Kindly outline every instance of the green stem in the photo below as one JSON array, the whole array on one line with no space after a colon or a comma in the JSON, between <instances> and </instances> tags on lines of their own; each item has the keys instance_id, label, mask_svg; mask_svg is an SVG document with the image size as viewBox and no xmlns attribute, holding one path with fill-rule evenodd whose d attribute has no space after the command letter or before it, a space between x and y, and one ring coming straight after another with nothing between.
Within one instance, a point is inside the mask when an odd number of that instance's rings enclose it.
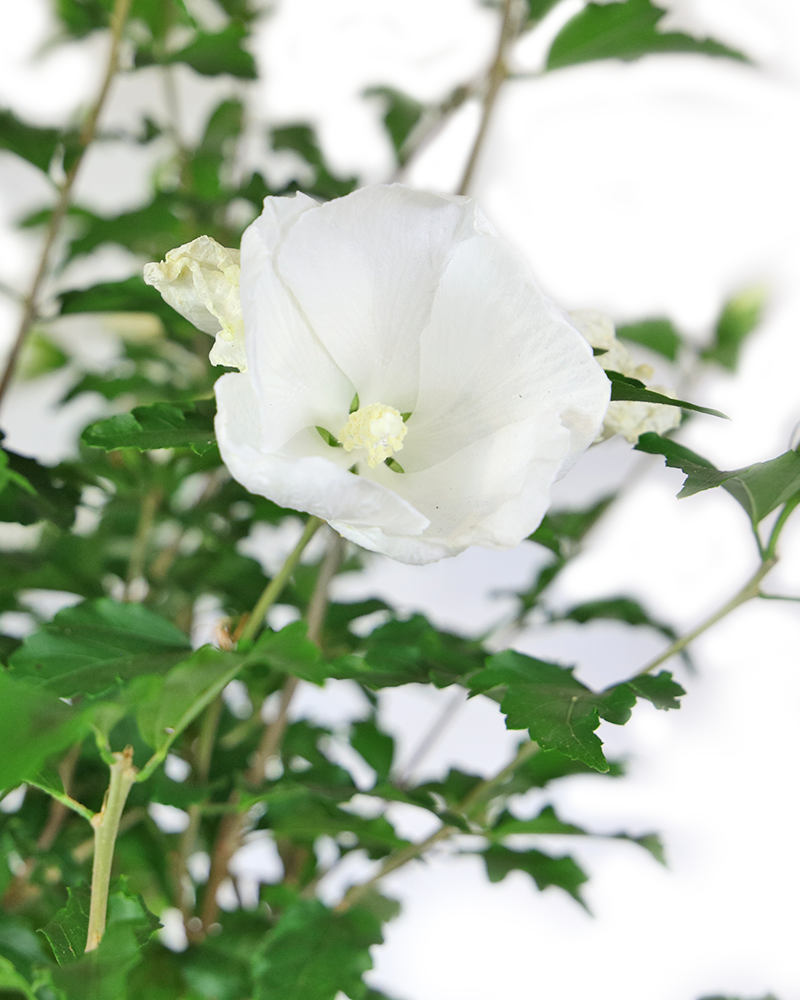
<instances>
[{"instance_id":1,"label":"green stem","mask_svg":"<svg viewBox=\"0 0 800 1000\"><path fill-rule=\"evenodd\" d=\"M127 578L128 587L135 580L144 576L147 550L156 514L161 503L163 492L159 487L153 487L146 492L142 500L139 519L130 555Z\"/></svg>"},{"instance_id":2,"label":"green stem","mask_svg":"<svg viewBox=\"0 0 800 1000\"><path fill-rule=\"evenodd\" d=\"M53 799L84 818L90 823L93 823L96 814L79 802L74 799L66 793L62 793L33 779L27 779L27 784L44 792Z\"/></svg>"},{"instance_id":3,"label":"green stem","mask_svg":"<svg viewBox=\"0 0 800 1000\"><path fill-rule=\"evenodd\" d=\"M762 563L752 577L745 584L740 591L716 612L691 631L680 637L674 642L661 654L655 658L638 671L636 676L648 673L675 655L679 653L693 641L702 634L741 605L754 598L760 596L759 587L761 581L777 563L777 557L773 556Z\"/></svg>"},{"instance_id":4,"label":"green stem","mask_svg":"<svg viewBox=\"0 0 800 1000\"><path fill-rule=\"evenodd\" d=\"M115 754L115 761L110 768L111 773L109 787L101 811L93 817L91 822L95 829L94 854L89 921L85 952L95 950L100 944L105 928L111 871L115 844L122 814L129 792L136 778L136 770L132 763L133 747L127 747L123 752Z\"/></svg>"},{"instance_id":5,"label":"green stem","mask_svg":"<svg viewBox=\"0 0 800 1000\"><path fill-rule=\"evenodd\" d=\"M351 887L338 905L334 908L334 912L340 913L345 912L358 902L382 879L391 872L420 857L434 845L460 832L458 827L450 825L443 825L423 842L409 845L391 854L383 861L377 874L366 882ZM517 768L538 750L538 744L532 741L525 741L520 747L514 759L496 775L479 783L452 811L468 819L473 815L481 804L498 788L507 782Z\"/></svg>"},{"instance_id":6,"label":"green stem","mask_svg":"<svg viewBox=\"0 0 800 1000\"><path fill-rule=\"evenodd\" d=\"M766 549L765 558L774 558L776 553L777 544L782 530L788 518L800 502L800 492L785 504L772 530Z\"/></svg>"},{"instance_id":7,"label":"green stem","mask_svg":"<svg viewBox=\"0 0 800 1000\"><path fill-rule=\"evenodd\" d=\"M272 579L263 592L238 638L241 643L253 640L262 626L265 615L280 595L299 561L303 551L315 533L322 524L323 520L312 516L308 521L304 531L294 550L289 556L280 571Z\"/></svg>"}]
</instances>

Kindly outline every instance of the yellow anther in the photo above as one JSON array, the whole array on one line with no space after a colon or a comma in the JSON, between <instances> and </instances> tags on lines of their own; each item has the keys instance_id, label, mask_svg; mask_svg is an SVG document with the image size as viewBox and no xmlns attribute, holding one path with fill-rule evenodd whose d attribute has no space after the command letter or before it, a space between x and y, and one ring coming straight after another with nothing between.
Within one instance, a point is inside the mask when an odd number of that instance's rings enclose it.
<instances>
[{"instance_id":1,"label":"yellow anther","mask_svg":"<svg viewBox=\"0 0 800 1000\"><path fill-rule=\"evenodd\" d=\"M367 449L367 464L373 469L395 452L402 450L403 446L402 442L408 430L399 411L391 406L373 403L359 408L351 414L347 422L338 434L337 439L348 453L356 449Z\"/></svg>"}]
</instances>

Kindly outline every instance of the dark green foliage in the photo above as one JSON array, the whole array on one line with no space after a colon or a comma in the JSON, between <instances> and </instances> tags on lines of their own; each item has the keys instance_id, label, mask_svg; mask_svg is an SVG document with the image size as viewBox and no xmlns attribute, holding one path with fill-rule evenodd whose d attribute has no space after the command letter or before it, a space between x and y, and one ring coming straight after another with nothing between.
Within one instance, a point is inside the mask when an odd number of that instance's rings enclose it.
<instances>
[{"instance_id":1,"label":"dark green foliage","mask_svg":"<svg viewBox=\"0 0 800 1000\"><path fill-rule=\"evenodd\" d=\"M10 110L0 110L0 148L14 153L45 172L47 172L60 140L59 130L52 128L41 128L30 125L21 120Z\"/></svg>"},{"instance_id":2,"label":"dark green foliage","mask_svg":"<svg viewBox=\"0 0 800 1000\"><path fill-rule=\"evenodd\" d=\"M314 899L297 903L287 910L254 959L255 1000L334 1000L340 990L354 1000L365 1000L367 989L360 976L372 966L368 948L382 942L380 921L365 907L354 908L338 916Z\"/></svg>"},{"instance_id":3,"label":"dark green foliage","mask_svg":"<svg viewBox=\"0 0 800 1000\"><path fill-rule=\"evenodd\" d=\"M474 693L483 693L498 687L506 688L501 704L509 729L528 729L531 737L544 749L555 749L600 771L608 771L609 765L602 753L601 742L595 734L601 718L616 724L625 724L638 696L646 698L661 708L675 707L683 689L671 680L671 675L664 673L655 678L641 677L632 682L617 685L599 693L592 692L572 676L572 670L509 650L488 658L486 669L469 678L469 686Z\"/></svg>"},{"instance_id":4,"label":"dark green foliage","mask_svg":"<svg viewBox=\"0 0 800 1000\"><path fill-rule=\"evenodd\" d=\"M99 694L137 675L165 670L186 656L190 648L188 638L170 622L137 604L115 602L105 597L65 609L27 638L10 659L14 677L36 684L64 698L83 693Z\"/></svg>"},{"instance_id":5,"label":"dark green foliage","mask_svg":"<svg viewBox=\"0 0 800 1000\"><path fill-rule=\"evenodd\" d=\"M88 731L88 723L79 710L66 705L52 693L36 689L12 679L5 670L0 670L0 744L4 747L0 758L0 790L13 787L34 774L49 758L63 750Z\"/></svg>"},{"instance_id":6,"label":"dark green foliage","mask_svg":"<svg viewBox=\"0 0 800 1000\"><path fill-rule=\"evenodd\" d=\"M374 96L383 99L384 106L383 123L391 139L398 165L404 165L408 154L404 148L406 141L422 117L425 107L417 100L391 87L382 86L369 88L365 92L365 96Z\"/></svg>"},{"instance_id":7,"label":"dark green foliage","mask_svg":"<svg viewBox=\"0 0 800 1000\"><path fill-rule=\"evenodd\" d=\"M155 403L149 406L136 407L131 413L114 416L90 425L84 430L81 439L83 444L109 451L121 448L133 448L142 451L164 448L190 448L198 454L203 454L216 446L212 412L205 406L180 406L164 403Z\"/></svg>"},{"instance_id":8,"label":"dark green foliage","mask_svg":"<svg viewBox=\"0 0 800 1000\"><path fill-rule=\"evenodd\" d=\"M682 345L682 338L670 320L660 318L640 321L633 324L626 324L618 327L616 333L619 338L640 344L660 354L671 361L675 361Z\"/></svg>"},{"instance_id":9,"label":"dark green foliage","mask_svg":"<svg viewBox=\"0 0 800 1000\"><path fill-rule=\"evenodd\" d=\"M726 302L715 327L713 341L702 353L703 359L717 363L732 372L736 371L738 364L740 351L746 338L758 327L761 322L765 299L764 289L757 287L734 296Z\"/></svg>"},{"instance_id":10,"label":"dark green foliage","mask_svg":"<svg viewBox=\"0 0 800 1000\"><path fill-rule=\"evenodd\" d=\"M183 48L160 58L156 57L153 50L139 49L136 55L136 66L145 66L157 62L168 64L183 62L204 76L216 76L220 74L226 74L242 79L251 80L257 77L255 61L251 53L241 44L248 38L248 32L244 25L233 21L225 28L217 33L198 32L192 41Z\"/></svg>"},{"instance_id":11,"label":"dark green foliage","mask_svg":"<svg viewBox=\"0 0 800 1000\"><path fill-rule=\"evenodd\" d=\"M344 178L336 177L327 166L317 140L311 128L307 125L297 124L274 129L271 134L272 143L274 150L291 150L298 154L314 171L315 175L311 184L303 187L304 191L326 200L343 196L354 190L357 185L356 177Z\"/></svg>"},{"instance_id":12,"label":"dark green foliage","mask_svg":"<svg viewBox=\"0 0 800 1000\"><path fill-rule=\"evenodd\" d=\"M79 486L83 477L74 466L64 465L52 467L43 466L33 459L2 450L0 463L0 521L14 522L26 525L47 519L62 528L69 528L74 520L76 506L80 498Z\"/></svg>"},{"instance_id":13,"label":"dark green foliage","mask_svg":"<svg viewBox=\"0 0 800 1000\"><path fill-rule=\"evenodd\" d=\"M673 441L648 433L640 437L637 449L648 453L665 455L667 466L679 468L688 475L678 496L683 498L708 489L722 486L740 503L755 526L775 509L793 499L800 491L800 452L789 451L768 462L758 463L738 470L726 471L717 470L705 459Z\"/></svg>"},{"instance_id":14,"label":"dark green foliage","mask_svg":"<svg viewBox=\"0 0 800 1000\"><path fill-rule=\"evenodd\" d=\"M680 408L704 413L725 419L729 419L721 412L667 396L649 389L640 380L626 376L614 371L606 370L606 374L612 383L611 400L635 401L661 404L680 407Z\"/></svg>"},{"instance_id":15,"label":"dark green foliage","mask_svg":"<svg viewBox=\"0 0 800 1000\"><path fill-rule=\"evenodd\" d=\"M541 891L551 885L563 889L585 908L585 904L580 894L581 887L589 878L570 856L554 857L537 850L517 851L493 844L482 853L488 876L491 882L500 882L512 871L518 870L528 873Z\"/></svg>"},{"instance_id":16,"label":"dark green foliage","mask_svg":"<svg viewBox=\"0 0 800 1000\"><path fill-rule=\"evenodd\" d=\"M648 0L625 0L606 4L590 3L567 23L552 43L547 60L547 69L551 70L584 62L613 58L633 60L652 53L683 52L720 56L746 61L743 54L710 39L700 40L679 32L662 32L656 27L667 11L654 5Z\"/></svg>"},{"instance_id":17,"label":"dark green foliage","mask_svg":"<svg viewBox=\"0 0 800 1000\"><path fill-rule=\"evenodd\" d=\"M527 27L533 27L548 14L561 0L526 0L527 10Z\"/></svg>"},{"instance_id":18,"label":"dark green foliage","mask_svg":"<svg viewBox=\"0 0 800 1000\"><path fill-rule=\"evenodd\" d=\"M231 161L237 139L241 132L244 118L244 108L240 101L229 100L221 103L211 115L201 142L196 151L190 165L192 190L201 198L211 201L222 198L226 193L223 183L222 173L226 165Z\"/></svg>"}]
</instances>

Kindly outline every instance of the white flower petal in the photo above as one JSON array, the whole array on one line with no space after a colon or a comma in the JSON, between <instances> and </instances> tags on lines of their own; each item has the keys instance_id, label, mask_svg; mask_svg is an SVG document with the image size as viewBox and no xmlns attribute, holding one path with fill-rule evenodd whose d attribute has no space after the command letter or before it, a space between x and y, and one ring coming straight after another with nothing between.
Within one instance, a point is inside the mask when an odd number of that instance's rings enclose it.
<instances>
[{"instance_id":1,"label":"white flower petal","mask_svg":"<svg viewBox=\"0 0 800 1000\"><path fill-rule=\"evenodd\" d=\"M335 435L346 418L355 391L351 382L337 366L309 325L295 298L275 271L275 256L287 233L303 214L320 208L314 200L298 193L294 198L266 198L264 212L245 232L242 242L241 306L246 329L258 331L260 335L247 338L248 363L261 404L263 436L261 447L266 452L279 448L305 427L321 426Z\"/></svg>"},{"instance_id":2,"label":"white flower petal","mask_svg":"<svg viewBox=\"0 0 800 1000\"><path fill-rule=\"evenodd\" d=\"M403 498L381 485L353 474L318 453L311 432L292 447L265 454L258 398L248 373L222 375L215 385L218 410L215 428L222 458L234 477L252 493L265 496L282 506L311 513L333 523L345 516L354 524L391 528L410 535L418 534L427 526L428 520ZM337 454L339 449L329 449L330 453Z\"/></svg>"},{"instance_id":3,"label":"white flower petal","mask_svg":"<svg viewBox=\"0 0 800 1000\"><path fill-rule=\"evenodd\" d=\"M569 450L570 435L554 410L543 408L536 416L503 427L492 434L470 444L441 463L422 472L398 474L381 465L373 473L375 480L390 487L394 485L432 523L419 537L411 538L387 531L354 531L349 524L337 523L334 527L347 537L370 549L383 552L403 562L424 563L459 553L471 545L502 549L512 547L536 528L548 506L550 488Z\"/></svg>"},{"instance_id":4,"label":"white flower petal","mask_svg":"<svg viewBox=\"0 0 800 1000\"><path fill-rule=\"evenodd\" d=\"M168 252L163 263L150 263L144 266L144 281L158 290L167 303L201 331L217 336L210 356L212 363L243 369L246 365L243 340L244 336L239 291L240 251L222 246L206 235Z\"/></svg>"},{"instance_id":5,"label":"white flower petal","mask_svg":"<svg viewBox=\"0 0 800 1000\"><path fill-rule=\"evenodd\" d=\"M408 425L403 464L407 471L429 467L481 437L546 408L555 409L572 436L567 463L589 446L607 406L610 390L608 379L600 371L587 344L561 312L541 294L521 256L498 237L480 235L459 245L442 279L433 306L430 322L421 339L419 400Z\"/></svg>"},{"instance_id":6,"label":"white flower petal","mask_svg":"<svg viewBox=\"0 0 800 1000\"><path fill-rule=\"evenodd\" d=\"M419 369L419 336L426 325L439 280L460 242L489 227L471 200L416 191L399 185L368 187L305 214L290 231L276 258L279 272L297 298L314 331L356 388L361 402L389 404L404 413L415 406Z\"/></svg>"}]
</instances>

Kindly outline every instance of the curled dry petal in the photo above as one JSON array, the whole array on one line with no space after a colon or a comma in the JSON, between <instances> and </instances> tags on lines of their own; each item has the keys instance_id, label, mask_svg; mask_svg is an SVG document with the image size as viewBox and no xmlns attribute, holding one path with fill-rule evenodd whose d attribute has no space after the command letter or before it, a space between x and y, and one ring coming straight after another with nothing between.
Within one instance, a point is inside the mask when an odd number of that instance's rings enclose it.
<instances>
[{"instance_id":1,"label":"curled dry petal","mask_svg":"<svg viewBox=\"0 0 800 1000\"><path fill-rule=\"evenodd\" d=\"M610 403L597 439L598 443L620 433L629 443L635 443L641 434L648 432L663 434L679 426L682 412L677 408L663 404L616 400ZM604 369L617 372L647 383L653 376L653 368L646 364L637 364L625 346L616 338L614 325L610 319L603 314L594 310L570 311L571 318L593 348L607 352L598 356L597 360ZM652 389L664 395L673 396L670 391L660 386L650 385Z\"/></svg>"},{"instance_id":2,"label":"curled dry petal","mask_svg":"<svg viewBox=\"0 0 800 1000\"><path fill-rule=\"evenodd\" d=\"M550 488L597 436L609 401L609 383L571 320L541 294L522 258L495 233L472 199L428 193L393 185L370 187L321 206L306 196L266 199L264 212L243 234L241 264L241 306L245 332L246 372L224 375L217 383L217 435L223 460L243 486L282 505L321 516L348 539L408 563L424 563L457 553L472 545L511 548L535 529L547 508Z\"/></svg>"},{"instance_id":3,"label":"curled dry petal","mask_svg":"<svg viewBox=\"0 0 800 1000\"><path fill-rule=\"evenodd\" d=\"M209 356L212 364L244 370L246 363L244 348L244 334L239 293L240 251L224 247L208 236L201 237L170 251L162 263L148 263L144 269L144 280L159 291L167 303L203 332L217 336Z\"/></svg>"}]
</instances>

